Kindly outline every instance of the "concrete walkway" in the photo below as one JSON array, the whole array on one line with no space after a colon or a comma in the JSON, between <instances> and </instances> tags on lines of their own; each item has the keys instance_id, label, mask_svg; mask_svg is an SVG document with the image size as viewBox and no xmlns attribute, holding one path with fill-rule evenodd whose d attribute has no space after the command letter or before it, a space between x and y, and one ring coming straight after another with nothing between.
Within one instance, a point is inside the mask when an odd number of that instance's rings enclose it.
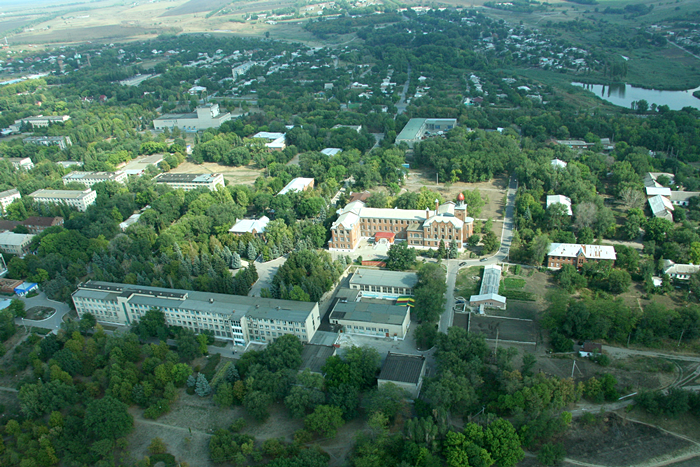
<instances>
[{"instance_id":1,"label":"concrete walkway","mask_svg":"<svg viewBox=\"0 0 700 467\"><path fill-rule=\"evenodd\" d=\"M47 298L45 292L41 292L36 297L28 298L19 297L19 299L25 302L25 309L39 306L53 308L57 311L51 316L43 320L34 320L19 318L14 319L17 326L29 326L52 330L54 333L58 331L65 315L70 311L70 307L65 303L52 300Z\"/></svg>"}]
</instances>

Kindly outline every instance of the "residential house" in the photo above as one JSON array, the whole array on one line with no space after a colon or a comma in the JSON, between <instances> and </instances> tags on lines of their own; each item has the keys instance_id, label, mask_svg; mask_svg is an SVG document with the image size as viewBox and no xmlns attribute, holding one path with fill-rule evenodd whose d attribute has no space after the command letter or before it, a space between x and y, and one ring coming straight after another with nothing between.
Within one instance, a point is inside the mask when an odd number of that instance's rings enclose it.
<instances>
[{"instance_id":1,"label":"residential house","mask_svg":"<svg viewBox=\"0 0 700 467\"><path fill-rule=\"evenodd\" d=\"M17 189L11 189L0 192L0 213L4 213L9 205L16 200L21 199L21 195Z\"/></svg>"},{"instance_id":2,"label":"residential house","mask_svg":"<svg viewBox=\"0 0 700 467\"><path fill-rule=\"evenodd\" d=\"M271 221L267 216L263 216L259 219L242 219L237 221L229 230L229 232L235 234L239 235L243 234L248 233L252 234L256 236L263 236L267 225Z\"/></svg>"},{"instance_id":3,"label":"residential house","mask_svg":"<svg viewBox=\"0 0 700 467\"><path fill-rule=\"evenodd\" d=\"M561 195L548 195L546 200L547 210L553 205L559 204L564 206L568 215L570 216L573 214L571 205L572 207L571 199L565 196Z\"/></svg>"},{"instance_id":4,"label":"residential house","mask_svg":"<svg viewBox=\"0 0 700 467\"><path fill-rule=\"evenodd\" d=\"M284 195L293 192L301 192L309 190L314 187L314 178L307 178L299 177L290 181L277 195Z\"/></svg>"}]
</instances>

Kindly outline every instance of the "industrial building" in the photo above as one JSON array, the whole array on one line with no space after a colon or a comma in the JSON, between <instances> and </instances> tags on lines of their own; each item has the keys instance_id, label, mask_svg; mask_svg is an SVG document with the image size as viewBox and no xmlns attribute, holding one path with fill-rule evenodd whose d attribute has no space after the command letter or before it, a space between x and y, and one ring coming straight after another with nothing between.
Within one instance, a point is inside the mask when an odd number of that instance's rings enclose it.
<instances>
[{"instance_id":1,"label":"industrial building","mask_svg":"<svg viewBox=\"0 0 700 467\"><path fill-rule=\"evenodd\" d=\"M329 315L330 324L342 326L344 333L404 339L408 332L410 324L410 307L406 304L398 304L393 301L363 297L363 292L353 289L344 288L339 290L337 294L337 300Z\"/></svg>"}]
</instances>

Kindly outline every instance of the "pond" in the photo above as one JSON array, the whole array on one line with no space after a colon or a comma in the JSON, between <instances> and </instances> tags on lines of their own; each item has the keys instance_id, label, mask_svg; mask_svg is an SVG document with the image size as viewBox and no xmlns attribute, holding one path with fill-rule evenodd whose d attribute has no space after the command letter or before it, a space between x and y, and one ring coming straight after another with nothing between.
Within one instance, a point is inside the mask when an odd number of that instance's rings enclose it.
<instances>
[{"instance_id":1,"label":"pond","mask_svg":"<svg viewBox=\"0 0 700 467\"><path fill-rule=\"evenodd\" d=\"M700 87L683 91L662 91L637 87L622 83L610 85L589 84L577 82L573 82L572 85L581 87L592 92L603 99L615 105L630 108L633 101L646 100L650 106L657 103L657 106L666 105L672 110L680 110L684 107L692 107L700 110L700 99L693 96L694 92L700 90Z\"/></svg>"}]
</instances>

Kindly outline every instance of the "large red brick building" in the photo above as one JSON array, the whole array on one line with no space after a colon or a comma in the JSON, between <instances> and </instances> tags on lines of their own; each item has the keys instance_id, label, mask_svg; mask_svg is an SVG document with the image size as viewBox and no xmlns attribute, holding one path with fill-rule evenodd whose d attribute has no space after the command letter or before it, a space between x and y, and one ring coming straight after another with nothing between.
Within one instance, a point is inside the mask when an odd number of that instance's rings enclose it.
<instances>
[{"instance_id":1,"label":"large red brick building","mask_svg":"<svg viewBox=\"0 0 700 467\"><path fill-rule=\"evenodd\" d=\"M472 235L474 219L467 216L467 206L464 202L464 197L460 194L458 203L448 202L440 205L436 199L435 210L410 210L375 208L368 208L363 201L354 201L345 206L331 229L332 236L328 246L331 251L353 251L358 245L361 239L374 239L391 243L397 240L405 240L409 246L437 248L442 240L447 248L454 239L457 243L458 248L462 248L468 237Z\"/></svg>"}]
</instances>

